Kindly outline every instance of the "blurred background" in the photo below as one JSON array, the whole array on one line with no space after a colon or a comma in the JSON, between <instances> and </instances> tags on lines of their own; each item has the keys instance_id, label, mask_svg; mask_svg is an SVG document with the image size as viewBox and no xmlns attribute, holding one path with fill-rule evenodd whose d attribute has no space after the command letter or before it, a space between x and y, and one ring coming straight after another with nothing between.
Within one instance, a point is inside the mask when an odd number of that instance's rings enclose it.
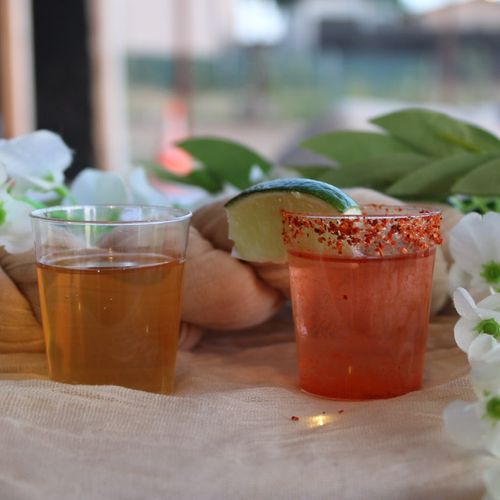
<instances>
[{"instance_id":1,"label":"blurred background","mask_svg":"<svg viewBox=\"0 0 500 500\"><path fill-rule=\"evenodd\" d=\"M60 133L77 154L69 178L88 165L123 172L135 164L153 160L178 173L189 171L190 162L174 145L177 140L193 135L223 136L249 145L279 164L296 163L303 154L296 148L301 139L316 132L344 128L364 128L369 117L412 103L447 110L498 133L500 129L499 87L500 79L500 2L487 0L55 0L0 0L0 137L10 137L43 127Z\"/></svg>"}]
</instances>

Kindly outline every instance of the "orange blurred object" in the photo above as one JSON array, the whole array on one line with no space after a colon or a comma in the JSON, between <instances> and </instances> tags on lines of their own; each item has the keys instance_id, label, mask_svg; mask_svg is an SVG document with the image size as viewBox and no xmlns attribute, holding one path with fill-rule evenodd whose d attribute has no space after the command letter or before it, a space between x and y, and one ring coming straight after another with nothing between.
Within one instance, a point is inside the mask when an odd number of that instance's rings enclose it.
<instances>
[{"instance_id":1,"label":"orange blurred object","mask_svg":"<svg viewBox=\"0 0 500 500\"><path fill-rule=\"evenodd\" d=\"M188 107L182 99L177 98L173 98L165 105L162 116L162 130L161 135L160 150L156 160L160 164L167 170L176 174L185 175L192 171L193 167L193 159L186 151L176 146L177 142L188 137L189 133Z\"/></svg>"}]
</instances>

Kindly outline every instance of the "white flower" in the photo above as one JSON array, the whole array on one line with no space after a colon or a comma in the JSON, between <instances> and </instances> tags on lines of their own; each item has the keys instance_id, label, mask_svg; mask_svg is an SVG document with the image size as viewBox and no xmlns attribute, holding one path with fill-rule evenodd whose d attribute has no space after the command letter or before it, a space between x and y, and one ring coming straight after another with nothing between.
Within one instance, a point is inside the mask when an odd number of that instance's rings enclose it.
<instances>
[{"instance_id":1,"label":"white flower","mask_svg":"<svg viewBox=\"0 0 500 500\"><path fill-rule=\"evenodd\" d=\"M10 140L0 141L0 162L6 170L8 176L14 181L13 194L22 195L30 188L46 191L57 189L64 184L64 171L70 164L72 160L72 151L68 148L59 135L45 130L41 130Z\"/></svg>"},{"instance_id":2,"label":"white flower","mask_svg":"<svg viewBox=\"0 0 500 500\"><path fill-rule=\"evenodd\" d=\"M72 199L69 203L86 204L90 205L99 204L124 204L128 203L129 199L127 188L124 181L117 173L106 171L102 171L92 168L88 168L81 171L74 180L71 185L70 192Z\"/></svg>"},{"instance_id":3,"label":"white flower","mask_svg":"<svg viewBox=\"0 0 500 500\"><path fill-rule=\"evenodd\" d=\"M469 349L469 359L471 366L471 381L474 389L479 398L483 398L500 390L500 343L491 336L482 334L478 336Z\"/></svg>"},{"instance_id":4,"label":"white flower","mask_svg":"<svg viewBox=\"0 0 500 500\"><path fill-rule=\"evenodd\" d=\"M148 181L145 173L142 168L133 168L126 179L114 172L110 172L102 171L91 168L86 168L75 179L72 184L70 189L71 199L66 200L67 203L89 204L128 204L126 203L164 205L169 204L169 199L151 186Z\"/></svg>"},{"instance_id":5,"label":"white flower","mask_svg":"<svg viewBox=\"0 0 500 500\"><path fill-rule=\"evenodd\" d=\"M454 330L455 340L459 348L469 354L469 360L474 357L475 343L493 342L497 343L500 338L500 292L489 296L482 300L476 305L470 294L464 288L458 288L453 295L454 306L461 317L456 324ZM481 344L478 352L484 350L484 344Z\"/></svg>"},{"instance_id":6,"label":"white flower","mask_svg":"<svg viewBox=\"0 0 500 500\"><path fill-rule=\"evenodd\" d=\"M8 177L6 169L0 163L0 188L5 187L6 189L7 180L8 182ZM0 145L2 140L0 138Z\"/></svg>"},{"instance_id":7,"label":"white flower","mask_svg":"<svg viewBox=\"0 0 500 500\"><path fill-rule=\"evenodd\" d=\"M456 310L462 317L455 326L455 339L458 346L467 353L469 362L471 366L471 381L477 395L482 398L487 394L496 392L500 387L500 294L495 294L484 299L476 305L469 293L462 288L458 288L455 292L453 297Z\"/></svg>"},{"instance_id":8,"label":"white flower","mask_svg":"<svg viewBox=\"0 0 500 500\"><path fill-rule=\"evenodd\" d=\"M32 236L31 225L29 215L33 208L28 204L13 198L7 191L7 183L8 177L5 168L0 166L0 247L4 247L7 252L12 253L17 253L29 250L32 246Z\"/></svg>"},{"instance_id":9,"label":"white flower","mask_svg":"<svg viewBox=\"0 0 500 500\"><path fill-rule=\"evenodd\" d=\"M487 468L483 474L483 476L487 492L483 500L500 500L500 466Z\"/></svg>"},{"instance_id":10,"label":"white flower","mask_svg":"<svg viewBox=\"0 0 500 500\"><path fill-rule=\"evenodd\" d=\"M132 202L139 204L165 205L168 201L167 197L153 187L149 182L143 168L135 168L131 170L128 178L131 194Z\"/></svg>"},{"instance_id":11,"label":"white flower","mask_svg":"<svg viewBox=\"0 0 500 500\"><path fill-rule=\"evenodd\" d=\"M489 212L482 216L476 213L467 214L449 233L450 251L455 262L450 270L450 279L449 284L451 293L458 285L468 288L475 298L482 298L492 291L500 290L500 213Z\"/></svg>"},{"instance_id":12,"label":"white flower","mask_svg":"<svg viewBox=\"0 0 500 500\"><path fill-rule=\"evenodd\" d=\"M500 458L500 395L493 395L486 399L472 403L468 403L463 401L455 401L446 408L443 415L444 423L446 431L451 438L458 444L466 448L480 450L486 450L495 456Z\"/></svg>"}]
</instances>

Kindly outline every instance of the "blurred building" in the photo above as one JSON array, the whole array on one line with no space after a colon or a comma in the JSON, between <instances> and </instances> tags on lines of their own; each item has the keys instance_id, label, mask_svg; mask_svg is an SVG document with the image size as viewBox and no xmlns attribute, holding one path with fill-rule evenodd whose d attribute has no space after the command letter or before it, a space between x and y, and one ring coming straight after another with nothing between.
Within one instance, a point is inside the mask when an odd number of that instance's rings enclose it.
<instances>
[{"instance_id":1,"label":"blurred building","mask_svg":"<svg viewBox=\"0 0 500 500\"><path fill-rule=\"evenodd\" d=\"M292 45L296 48L312 49L318 46L325 28L339 32L346 32L350 30L361 31L372 31L398 22L401 18L404 11L397 0L334 0L298 0L291 12L290 25L290 38Z\"/></svg>"},{"instance_id":2,"label":"blurred building","mask_svg":"<svg viewBox=\"0 0 500 500\"><path fill-rule=\"evenodd\" d=\"M212 57L219 54L226 49L233 39L233 19L236 0L123 0L126 26L126 48L129 53L134 55L147 54L153 56L171 56L180 52L188 51L195 57Z\"/></svg>"},{"instance_id":3,"label":"blurred building","mask_svg":"<svg viewBox=\"0 0 500 500\"><path fill-rule=\"evenodd\" d=\"M433 10L421 15L416 19L416 23L420 26L437 32L452 31L459 33L497 33L500 29L500 2L488 0L471 0L464 3L451 4L441 8Z\"/></svg>"}]
</instances>

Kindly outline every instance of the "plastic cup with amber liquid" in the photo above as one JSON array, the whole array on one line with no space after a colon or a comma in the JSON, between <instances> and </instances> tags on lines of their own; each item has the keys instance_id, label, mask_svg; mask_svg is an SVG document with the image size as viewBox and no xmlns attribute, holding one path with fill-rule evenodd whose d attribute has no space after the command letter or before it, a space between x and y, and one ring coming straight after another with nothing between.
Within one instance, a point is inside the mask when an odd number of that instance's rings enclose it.
<instances>
[{"instance_id":1,"label":"plastic cup with amber liquid","mask_svg":"<svg viewBox=\"0 0 500 500\"><path fill-rule=\"evenodd\" d=\"M124 206L78 206L43 208L32 212L32 222L34 231L38 281L43 325L50 378L55 381L74 384L106 385L111 384L150 392L171 393L174 389L176 356L180 329L183 271L191 213L184 209L155 206Z\"/></svg>"}]
</instances>

